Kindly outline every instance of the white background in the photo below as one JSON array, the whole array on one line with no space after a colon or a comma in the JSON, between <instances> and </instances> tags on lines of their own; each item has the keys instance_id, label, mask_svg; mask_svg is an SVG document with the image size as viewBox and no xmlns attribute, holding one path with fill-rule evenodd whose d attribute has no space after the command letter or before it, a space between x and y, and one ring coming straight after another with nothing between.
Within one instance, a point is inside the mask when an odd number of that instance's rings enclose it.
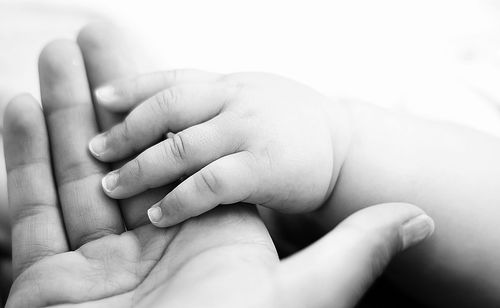
<instances>
[{"instance_id":1,"label":"white background","mask_svg":"<svg viewBox=\"0 0 500 308\"><path fill-rule=\"evenodd\" d=\"M495 1L462 0L380 1L360 0L346 1L203 1L185 0L173 1L73 0L45 1L0 0L0 100L18 91L29 91L37 96L36 57L43 44L57 37L74 38L77 29L89 21L104 18L111 19L139 34L138 44L145 44L159 62L157 69L172 67L191 67L224 72L252 70L274 72L303 82L331 96L344 96L366 100L382 106L403 110L427 117L459 122L500 136L500 3Z\"/></svg>"}]
</instances>

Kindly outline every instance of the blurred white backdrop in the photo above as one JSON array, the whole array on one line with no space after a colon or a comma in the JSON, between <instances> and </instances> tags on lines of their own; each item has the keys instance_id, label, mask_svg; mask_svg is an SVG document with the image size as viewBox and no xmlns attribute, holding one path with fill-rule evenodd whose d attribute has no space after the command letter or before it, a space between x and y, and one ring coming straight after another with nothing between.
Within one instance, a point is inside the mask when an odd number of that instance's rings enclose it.
<instances>
[{"instance_id":1,"label":"blurred white backdrop","mask_svg":"<svg viewBox=\"0 0 500 308\"><path fill-rule=\"evenodd\" d=\"M37 1L15 0L0 0L0 100L18 91L29 91L37 96L36 57L43 44L54 38L73 38L80 27L91 20L110 19L139 35L138 43L149 47L158 63L155 69L191 67L223 72L255 70L277 73L303 82L328 95L361 99L383 106L402 110L428 117L461 123L500 136L500 2L481 0L431 0L411 1L391 0L267 1L263 0L245 1L218 0L212 1L179 0L175 1L131 0L84 1L66 0Z\"/></svg>"}]
</instances>

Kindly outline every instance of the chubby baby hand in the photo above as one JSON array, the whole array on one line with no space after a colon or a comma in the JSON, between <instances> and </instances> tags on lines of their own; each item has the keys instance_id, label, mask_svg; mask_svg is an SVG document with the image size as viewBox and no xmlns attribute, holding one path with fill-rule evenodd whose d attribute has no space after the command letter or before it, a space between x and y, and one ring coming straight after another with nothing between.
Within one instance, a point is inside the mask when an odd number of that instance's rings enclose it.
<instances>
[{"instance_id":1,"label":"chubby baby hand","mask_svg":"<svg viewBox=\"0 0 500 308\"><path fill-rule=\"evenodd\" d=\"M102 162L113 162L137 155L119 169L111 172L103 178L103 190L112 198L126 198L156 187L183 179L172 191L149 209L148 215L153 224L160 227L172 226L191 217L199 215L219 205L243 202L260 205L285 212L300 212L311 211L321 206L331 194L347 151L350 138L347 109L341 103L330 100L311 88L282 77L261 73L240 73L225 75L192 70L179 70L154 73L114 82L97 90L96 97L99 104L112 111L121 112L131 111L123 122L92 139L89 145L91 153Z\"/></svg>"}]
</instances>

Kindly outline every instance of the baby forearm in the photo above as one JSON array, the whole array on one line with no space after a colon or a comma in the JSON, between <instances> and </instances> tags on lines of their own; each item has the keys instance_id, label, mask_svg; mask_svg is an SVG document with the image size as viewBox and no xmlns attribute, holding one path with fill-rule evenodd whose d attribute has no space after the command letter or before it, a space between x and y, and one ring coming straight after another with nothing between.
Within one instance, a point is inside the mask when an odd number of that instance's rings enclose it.
<instances>
[{"instance_id":1,"label":"baby forearm","mask_svg":"<svg viewBox=\"0 0 500 308\"><path fill-rule=\"evenodd\" d=\"M414 288L418 283L418 289L436 293L436 299L456 300L460 306L467 306L468 302L477 304L478 297L485 301L483 307L500 302L500 295L497 291L500 287L500 159L500 140L460 126L438 123L389 112L369 105L353 103L347 107L352 111L352 135L346 155L331 198L319 215L330 218L322 221L324 227L330 229L338 220L359 209L377 203L400 201L412 203L424 209L436 221L436 232L432 239L401 258L398 264L407 265L403 271L417 278L409 280L408 288ZM467 292L456 292L461 287L467 288Z\"/></svg>"}]
</instances>

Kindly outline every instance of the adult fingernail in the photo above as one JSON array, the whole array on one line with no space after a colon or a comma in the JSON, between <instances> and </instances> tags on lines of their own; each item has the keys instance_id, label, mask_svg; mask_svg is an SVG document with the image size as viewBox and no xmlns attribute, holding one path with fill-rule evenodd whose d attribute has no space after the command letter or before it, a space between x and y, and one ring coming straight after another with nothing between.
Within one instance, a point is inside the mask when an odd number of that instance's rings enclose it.
<instances>
[{"instance_id":1,"label":"adult fingernail","mask_svg":"<svg viewBox=\"0 0 500 308\"><path fill-rule=\"evenodd\" d=\"M109 193L116 189L116 188L118 185L118 181L119 175L117 171L113 171L109 173L102 179L102 186L105 191Z\"/></svg>"},{"instance_id":2,"label":"adult fingernail","mask_svg":"<svg viewBox=\"0 0 500 308\"><path fill-rule=\"evenodd\" d=\"M104 104L112 103L116 101L118 98L118 96L113 86L105 86L98 88L95 92L95 96L98 102Z\"/></svg>"},{"instance_id":3,"label":"adult fingernail","mask_svg":"<svg viewBox=\"0 0 500 308\"><path fill-rule=\"evenodd\" d=\"M430 217L425 214L420 215L415 217L406 222L402 227L403 247L405 249L414 245L429 237L433 234L435 228L434 221Z\"/></svg>"},{"instance_id":4,"label":"adult fingernail","mask_svg":"<svg viewBox=\"0 0 500 308\"><path fill-rule=\"evenodd\" d=\"M158 206L154 206L149 209L148 209L147 213L149 220L153 223L157 223L161 220L162 216L162 211L160 207Z\"/></svg>"},{"instance_id":5,"label":"adult fingernail","mask_svg":"<svg viewBox=\"0 0 500 308\"><path fill-rule=\"evenodd\" d=\"M105 152L106 148L106 138L103 133L93 138L89 143L89 149L92 154L96 157L99 157Z\"/></svg>"}]
</instances>

